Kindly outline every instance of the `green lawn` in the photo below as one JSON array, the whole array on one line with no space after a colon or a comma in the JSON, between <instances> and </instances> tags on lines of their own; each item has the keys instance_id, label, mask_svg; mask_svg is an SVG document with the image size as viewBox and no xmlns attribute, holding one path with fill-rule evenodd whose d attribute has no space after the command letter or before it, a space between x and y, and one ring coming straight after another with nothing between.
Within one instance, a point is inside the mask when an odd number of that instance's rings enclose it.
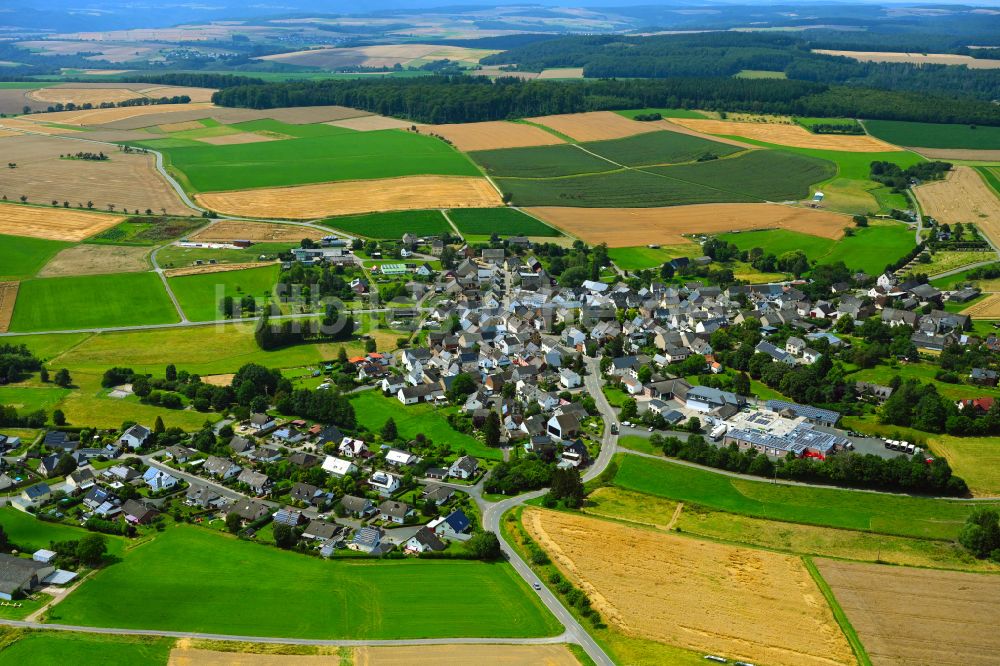
<instances>
[{"instance_id":1,"label":"green lawn","mask_svg":"<svg viewBox=\"0 0 1000 666\"><path fill-rule=\"evenodd\" d=\"M1000 388L980 386L972 386L965 384L952 384L938 381L934 378L939 369L936 365L921 362L901 364L895 366L879 365L873 368L859 370L851 374L851 379L855 381L865 381L878 384L887 385L895 375L903 379L916 379L924 383L933 384L941 395L955 400L972 397L987 396L1000 398Z\"/></svg>"},{"instance_id":2,"label":"green lawn","mask_svg":"<svg viewBox=\"0 0 1000 666\"><path fill-rule=\"evenodd\" d=\"M778 257L786 253L800 250L811 260L826 264L842 261L850 268L873 274L881 272L888 264L909 252L914 246L914 233L903 224L890 222L876 224L866 228L856 229L854 236L843 238L837 241L783 229L722 234L718 238L732 243L745 250L757 247Z\"/></svg>"},{"instance_id":3,"label":"green lawn","mask_svg":"<svg viewBox=\"0 0 1000 666\"><path fill-rule=\"evenodd\" d=\"M282 637L364 639L483 636L508 637L553 635L561 629L509 565L447 560L325 561L246 542L195 527L176 526L129 553L123 561L98 573L52 611L50 621L68 624Z\"/></svg>"},{"instance_id":4,"label":"green lawn","mask_svg":"<svg viewBox=\"0 0 1000 666\"><path fill-rule=\"evenodd\" d=\"M692 243L687 246L666 246L655 248L650 248L645 246L614 248L608 248L608 255L617 267L623 270L636 271L660 267L664 263L673 258L685 256L690 257L702 255L699 245Z\"/></svg>"},{"instance_id":5,"label":"green lawn","mask_svg":"<svg viewBox=\"0 0 1000 666\"><path fill-rule=\"evenodd\" d=\"M413 438L420 432L436 444L448 443L453 452L457 453L461 448L468 454L482 459L502 460L502 453L497 449L492 449L471 436L455 431L446 420L446 415L456 408L437 408L427 403L405 406L394 397L385 398L379 390L361 392L351 398L358 422L374 432L379 432L389 417L394 418L401 438Z\"/></svg>"},{"instance_id":6,"label":"green lawn","mask_svg":"<svg viewBox=\"0 0 1000 666\"><path fill-rule=\"evenodd\" d=\"M17 280L30 277L37 273L53 256L63 249L70 247L71 243L18 236L0 235L0 281Z\"/></svg>"},{"instance_id":7,"label":"green lawn","mask_svg":"<svg viewBox=\"0 0 1000 666\"><path fill-rule=\"evenodd\" d=\"M178 321L178 317L158 275L150 272L68 277L27 280L21 283L10 328L11 332L55 330L167 323Z\"/></svg>"},{"instance_id":8,"label":"green lawn","mask_svg":"<svg viewBox=\"0 0 1000 666\"><path fill-rule=\"evenodd\" d=\"M0 523L3 527L11 542L19 546L27 552L49 547L51 542L78 540L91 532L64 524L46 522L8 506L0 508ZM120 555L125 551L126 540L120 537L106 536L109 554Z\"/></svg>"},{"instance_id":9,"label":"green lawn","mask_svg":"<svg viewBox=\"0 0 1000 666\"><path fill-rule=\"evenodd\" d=\"M786 73L782 71L760 70L744 69L734 75L735 78L758 79L786 79L787 77Z\"/></svg>"},{"instance_id":10,"label":"green lawn","mask_svg":"<svg viewBox=\"0 0 1000 666\"><path fill-rule=\"evenodd\" d=\"M947 277L932 279L930 282L931 285L940 289L949 289L960 283L975 282L969 275L974 269L968 269ZM996 263L985 267L997 267Z\"/></svg>"},{"instance_id":11,"label":"green lawn","mask_svg":"<svg viewBox=\"0 0 1000 666\"><path fill-rule=\"evenodd\" d=\"M198 274L169 278L169 283L185 314L191 321L210 321L224 318L219 307L220 300L226 296L231 296L237 303L243 296L254 296L260 304L273 292L280 269L278 264L256 268L234 271Z\"/></svg>"},{"instance_id":12,"label":"green lawn","mask_svg":"<svg viewBox=\"0 0 1000 666\"><path fill-rule=\"evenodd\" d=\"M355 132L325 125L285 125L271 121L255 121L235 126L250 131L272 131L284 135L294 132L295 138L255 143L216 146L200 144L181 139L164 139L141 143L165 152L171 168L190 192L202 192L285 186L335 181L383 178L423 174L476 176L480 173L467 157L439 139L399 130Z\"/></svg>"},{"instance_id":13,"label":"green lawn","mask_svg":"<svg viewBox=\"0 0 1000 666\"><path fill-rule=\"evenodd\" d=\"M449 211L448 215L462 234L491 236L494 232L503 237L519 235L535 237L557 237L561 235L559 231L536 219L518 210L511 208L484 208L480 209L454 209Z\"/></svg>"},{"instance_id":14,"label":"green lawn","mask_svg":"<svg viewBox=\"0 0 1000 666\"><path fill-rule=\"evenodd\" d=\"M27 387L15 385L0 386L0 404L15 408L21 413L43 410L49 412L66 396L70 393L70 389L62 388L52 385L48 385L40 387Z\"/></svg>"},{"instance_id":15,"label":"green lawn","mask_svg":"<svg viewBox=\"0 0 1000 666\"><path fill-rule=\"evenodd\" d=\"M925 538L954 539L973 506L968 503L876 493L798 486L776 485L762 481L748 481L674 463L626 455L621 461L614 485L628 489L735 513L777 520ZM992 507L1000 506L998 502L987 504Z\"/></svg>"},{"instance_id":16,"label":"green lawn","mask_svg":"<svg viewBox=\"0 0 1000 666\"><path fill-rule=\"evenodd\" d=\"M867 120L864 124L870 134L890 143L898 145L928 148L939 148L991 150L1000 149L1000 127L980 126L972 126L964 124L945 124L879 120Z\"/></svg>"},{"instance_id":17,"label":"green lawn","mask_svg":"<svg viewBox=\"0 0 1000 666\"><path fill-rule=\"evenodd\" d=\"M452 232L452 228L439 210L418 210L410 211L376 213L329 218L321 222L325 226L355 235L378 239L400 239L406 232L419 236L433 236Z\"/></svg>"},{"instance_id":18,"label":"green lawn","mask_svg":"<svg viewBox=\"0 0 1000 666\"><path fill-rule=\"evenodd\" d=\"M249 248L229 249L192 248L169 245L161 249L157 254L157 262L162 268L184 267L192 265L198 260L205 262L214 260L218 263L242 263L259 261L262 256L271 259L276 259L278 255L301 245L298 243L256 243Z\"/></svg>"},{"instance_id":19,"label":"green lawn","mask_svg":"<svg viewBox=\"0 0 1000 666\"><path fill-rule=\"evenodd\" d=\"M31 632L0 651L0 665L63 666L68 663L83 664L101 664L105 666L133 666L137 664L166 665L175 639L159 637L119 636L50 631L46 632Z\"/></svg>"}]
</instances>

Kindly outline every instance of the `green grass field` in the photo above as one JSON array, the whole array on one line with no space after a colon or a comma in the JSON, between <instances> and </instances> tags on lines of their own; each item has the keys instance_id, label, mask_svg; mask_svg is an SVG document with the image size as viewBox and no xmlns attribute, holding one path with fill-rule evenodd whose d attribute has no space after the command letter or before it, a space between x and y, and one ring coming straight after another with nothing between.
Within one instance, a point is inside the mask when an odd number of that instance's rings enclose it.
<instances>
[{"instance_id":1,"label":"green grass field","mask_svg":"<svg viewBox=\"0 0 1000 666\"><path fill-rule=\"evenodd\" d=\"M19 412L24 413L42 410L49 412L63 399L70 393L70 389L62 388L50 384L42 386L32 386L10 385L0 386L0 404L16 408Z\"/></svg>"},{"instance_id":2,"label":"green grass field","mask_svg":"<svg viewBox=\"0 0 1000 666\"><path fill-rule=\"evenodd\" d=\"M0 508L0 523L3 527L11 542L18 545L26 551L48 548L51 542L78 540L91 532L66 525L41 521L28 514L22 512L8 506ZM106 536L108 552L114 555L121 555L125 549L126 541L123 537Z\"/></svg>"},{"instance_id":3,"label":"green grass field","mask_svg":"<svg viewBox=\"0 0 1000 666\"><path fill-rule=\"evenodd\" d=\"M931 285L940 289L949 289L958 284L972 281L969 275L974 269L969 269L948 277L933 279L929 281ZM996 266L996 263L989 266Z\"/></svg>"},{"instance_id":4,"label":"green grass field","mask_svg":"<svg viewBox=\"0 0 1000 666\"><path fill-rule=\"evenodd\" d=\"M237 303L243 296L253 296L262 304L273 291L280 269L278 263L257 268L235 271L199 274L169 278L169 283L185 314L191 321L210 321L224 318L219 307L219 302L223 296L231 296Z\"/></svg>"},{"instance_id":5,"label":"green grass field","mask_svg":"<svg viewBox=\"0 0 1000 666\"><path fill-rule=\"evenodd\" d=\"M974 130L971 125L957 124L946 124L877 120L867 120L864 124L870 134L895 145L929 148L939 148L991 150L1000 149L1000 127L976 126Z\"/></svg>"},{"instance_id":6,"label":"green grass field","mask_svg":"<svg viewBox=\"0 0 1000 666\"><path fill-rule=\"evenodd\" d=\"M447 560L325 561L246 542L193 527L176 526L128 554L124 561L101 571L50 612L51 621L68 624L206 632L237 635L361 639L484 636L509 637L553 635L561 629L509 565Z\"/></svg>"},{"instance_id":7,"label":"green grass field","mask_svg":"<svg viewBox=\"0 0 1000 666\"><path fill-rule=\"evenodd\" d=\"M162 268L183 267L190 266L197 260L207 261L214 260L218 263L242 263L258 261L263 256L272 259L276 259L278 255L300 245L299 243L256 243L249 248L231 249L192 248L170 245L162 248L157 254L157 262Z\"/></svg>"},{"instance_id":8,"label":"green grass field","mask_svg":"<svg viewBox=\"0 0 1000 666\"><path fill-rule=\"evenodd\" d=\"M352 398L358 422L374 432L379 432L389 417L393 418L401 437L411 439L421 432L436 444L447 443L455 454L462 448L468 454L483 459L502 460L502 452L497 449L491 449L473 437L456 431L449 424L446 419L448 413L455 411L455 408L437 408L427 403L405 406L394 397L385 398L379 390L361 392Z\"/></svg>"},{"instance_id":9,"label":"green grass field","mask_svg":"<svg viewBox=\"0 0 1000 666\"><path fill-rule=\"evenodd\" d=\"M63 249L70 247L71 243L18 236L0 235L0 281L17 280L33 276L56 254Z\"/></svg>"},{"instance_id":10,"label":"green grass field","mask_svg":"<svg viewBox=\"0 0 1000 666\"><path fill-rule=\"evenodd\" d=\"M382 178L424 174L477 176L479 172L466 156L440 140L423 135L396 130L356 132L326 125L289 125L263 120L235 126L248 131L271 131L284 135L294 132L294 138L256 143L216 146L201 144L196 146L183 139L162 139L140 144L164 151L172 169L187 189L194 192L219 191L284 186L334 181Z\"/></svg>"},{"instance_id":11,"label":"green grass field","mask_svg":"<svg viewBox=\"0 0 1000 666\"><path fill-rule=\"evenodd\" d=\"M682 205L701 203L777 201L806 198L811 184L831 177L836 167L827 161L806 157L785 151L753 151L742 156L699 163L619 171L603 174L541 179L498 178L497 182L503 190L511 195L514 204L524 206L627 207L648 207Z\"/></svg>"},{"instance_id":12,"label":"green grass field","mask_svg":"<svg viewBox=\"0 0 1000 666\"><path fill-rule=\"evenodd\" d=\"M891 222L854 230L856 235L835 241L798 232L781 229L722 234L718 237L747 251L757 246L778 257L786 253L801 250L808 258L821 264L827 264L842 261L850 268L873 274L880 272L890 263L910 251L914 245L914 234L905 225Z\"/></svg>"},{"instance_id":13,"label":"green grass field","mask_svg":"<svg viewBox=\"0 0 1000 666\"><path fill-rule=\"evenodd\" d=\"M35 666L63 666L68 663L85 664L101 664L105 666L133 666L137 664L166 665L175 639L161 637L117 636L54 631L28 633L0 651L0 666L22 666L28 664Z\"/></svg>"},{"instance_id":14,"label":"green grass field","mask_svg":"<svg viewBox=\"0 0 1000 666\"><path fill-rule=\"evenodd\" d=\"M573 145L561 144L559 145L502 149L470 152L469 155L493 177L543 178L607 172L617 170L616 166L603 159L587 153Z\"/></svg>"},{"instance_id":15,"label":"green grass field","mask_svg":"<svg viewBox=\"0 0 1000 666\"><path fill-rule=\"evenodd\" d=\"M654 113L658 113L664 118L672 118L705 119L709 117L698 111L686 109L658 108L642 108L644 109L624 110L615 112L630 119L638 115L649 115Z\"/></svg>"},{"instance_id":16,"label":"green grass field","mask_svg":"<svg viewBox=\"0 0 1000 666\"><path fill-rule=\"evenodd\" d=\"M782 71L758 70L744 69L734 75L735 78L758 79L786 79L787 77L786 73Z\"/></svg>"},{"instance_id":17,"label":"green grass field","mask_svg":"<svg viewBox=\"0 0 1000 666\"><path fill-rule=\"evenodd\" d=\"M351 234L378 239L400 239L407 232L420 236L434 236L453 231L439 210L420 210L415 211L390 212L338 217L325 219L322 224L333 229L341 230Z\"/></svg>"},{"instance_id":18,"label":"green grass field","mask_svg":"<svg viewBox=\"0 0 1000 666\"><path fill-rule=\"evenodd\" d=\"M675 164L694 161L708 153L721 157L741 151L738 147L676 132L663 131L642 134L621 139L579 144L588 150L614 162L628 166Z\"/></svg>"},{"instance_id":19,"label":"green grass field","mask_svg":"<svg viewBox=\"0 0 1000 666\"><path fill-rule=\"evenodd\" d=\"M178 321L178 317L159 277L153 273L125 273L121 274L65 277L27 280L21 283L10 328L11 332L57 330L167 323Z\"/></svg>"},{"instance_id":20,"label":"green grass field","mask_svg":"<svg viewBox=\"0 0 1000 666\"><path fill-rule=\"evenodd\" d=\"M708 508L774 520L843 528L922 538L954 539L972 507L969 503L855 491L798 486L776 485L763 481L748 481L674 463L626 455L621 461L615 484L619 487L700 505ZM998 502L989 504L993 507L1000 506Z\"/></svg>"},{"instance_id":21,"label":"green grass field","mask_svg":"<svg viewBox=\"0 0 1000 666\"><path fill-rule=\"evenodd\" d=\"M448 211L448 215L462 234L490 236L495 232L503 237L519 235L535 237L557 237L561 235L559 231L532 217L520 211L510 208L487 208L483 209L455 209Z\"/></svg>"},{"instance_id":22,"label":"green grass field","mask_svg":"<svg viewBox=\"0 0 1000 666\"><path fill-rule=\"evenodd\" d=\"M701 256L700 246L694 243L683 246L665 246L657 248L650 248L645 246L614 248L608 248L608 254L612 261L622 270L635 271L657 268L672 258Z\"/></svg>"},{"instance_id":23,"label":"green grass field","mask_svg":"<svg viewBox=\"0 0 1000 666\"><path fill-rule=\"evenodd\" d=\"M1000 167L992 166L987 167L976 167L976 169L990 188L1000 197Z\"/></svg>"}]
</instances>

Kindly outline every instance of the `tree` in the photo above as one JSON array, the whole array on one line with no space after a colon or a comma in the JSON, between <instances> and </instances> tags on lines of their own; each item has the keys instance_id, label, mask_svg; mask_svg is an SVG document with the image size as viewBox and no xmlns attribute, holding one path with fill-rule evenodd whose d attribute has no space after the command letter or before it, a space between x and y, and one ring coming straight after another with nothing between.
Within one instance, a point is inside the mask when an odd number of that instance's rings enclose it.
<instances>
[{"instance_id":1,"label":"tree","mask_svg":"<svg viewBox=\"0 0 1000 666\"><path fill-rule=\"evenodd\" d=\"M996 510L981 508L975 508L968 518L959 535L959 543L978 558L994 557L992 559L1000 559L1000 515Z\"/></svg>"},{"instance_id":2,"label":"tree","mask_svg":"<svg viewBox=\"0 0 1000 666\"><path fill-rule=\"evenodd\" d=\"M742 396L749 396L751 392L751 385L749 376L745 372L741 372L734 377L733 386L734 392Z\"/></svg>"},{"instance_id":3,"label":"tree","mask_svg":"<svg viewBox=\"0 0 1000 666\"><path fill-rule=\"evenodd\" d=\"M279 548L286 549L292 548L296 543L298 538L291 526L281 523L273 525L273 536L276 544Z\"/></svg>"},{"instance_id":4,"label":"tree","mask_svg":"<svg viewBox=\"0 0 1000 666\"><path fill-rule=\"evenodd\" d=\"M652 377L652 370L650 366L644 365L639 369L638 374L638 380L644 384L648 383Z\"/></svg>"},{"instance_id":5,"label":"tree","mask_svg":"<svg viewBox=\"0 0 1000 666\"><path fill-rule=\"evenodd\" d=\"M470 374L462 372L454 377L451 387L448 392L448 399L454 403L462 401L469 395L476 391L476 385L474 380Z\"/></svg>"},{"instance_id":6,"label":"tree","mask_svg":"<svg viewBox=\"0 0 1000 666\"><path fill-rule=\"evenodd\" d=\"M146 397L152 392L152 387L148 378L144 376L138 375L134 377L132 384L134 394L142 399Z\"/></svg>"},{"instance_id":7,"label":"tree","mask_svg":"<svg viewBox=\"0 0 1000 666\"><path fill-rule=\"evenodd\" d=\"M390 442L396 440L399 436L397 427L394 419L391 417L386 421L381 430L381 435L384 441Z\"/></svg>"},{"instance_id":8,"label":"tree","mask_svg":"<svg viewBox=\"0 0 1000 666\"><path fill-rule=\"evenodd\" d=\"M495 411L491 411L487 417L483 429L486 445L492 448L499 447L501 436L501 427L499 415Z\"/></svg>"},{"instance_id":9,"label":"tree","mask_svg":"<svg viewBox=\"0 0 1000 666\"><path fill-rule=\"evenodd\" d=\"M626 398L623 402L621 407L620 416L621 420L627 420L636 417L638 413L637 404L636 400L632 398Z\"/></svg>"},{"instance_id":10,"label":"tree","mask_svg":"<svg viewBox=\"0 0 1000 666\"><path fill-rule=\"evenodd\" d=\"M165 371L165 377L167 381L177 381L177 370L175 364L167 364Z\"/></svg>"},{"instance_id":11,"label":"tree","mask_svg":"<svg viewBox=\"0 0 1000 666\"><path fill-rule=\"evenodd\" d=\"M583 483L578 470L575 468L557 469L553 473L550 492L550 495L556 499L560 499L564 500L566 505L573 508L577 508L582 505L585 494Z\"/></svg>"},{"instance_id":12,"label":"tree","mask_svg":"<svg viewBox=\"0 0 1000 666\"><path fill-rule=\"evenodd\" d=\"M227 530L231 533L235 534L239 532L242 526L242 518L236 513L228 513L225 520Z\"/></svg>"},{"instance_id":13,"label":"tree","mask_svg":"<svg viewBox=\"0 0 1000 666\"><path fill-rule=\"evenodd\" d=\"M66 368L62 368L54 375L54 383L59 386L65 388L69 387L72 383L72 379L69 372Z\"/></svg>"},{"instance_id":14,"label":"tree","mask_svg":"<svg viewBox=\"0 0 1000 666\"><path fill-rule=\"evenodd\" d=\"M66 453L61 456L58 461L55 468L54 473L57 476L65 476L71 473L77 469L77 462L70 454Z\"/></svg>"},{"instance_id":15,"label":"tree","mask_svg":"<svg viewBox=\"0 0 1000 666\"><path fill-rule=\"evenodd\" d=\"M105 537L99 534L88 534L78 541L75 554L77 559L82 563L88 566L95 567L101 564L107 552Z\"/></svg>"},{"instance_id":16,"label":"tree","mask_svg":"<svg viewBox=\"0 0 1000 666\"><path fill-rule=\"evenodd\" d=\"M856 226L863 228L868 226L868 218L864 215L854 215L852 219Z\"/></svg>"},{"instance_id":17,"label":"tree","mask_svg":"<svg viewBox=\"0 0 1000 666\"><path fill-rule=\"evenodd\" d=\"M164 422L163 422L162 418L159 414L154 421L153 433L158 434L162 434L165 430Z\"/></svg>"},{"instance_id":18,"label":"tree","mask_svg":"<svg viewBox=\"0 0 1000 666\"><path fill-rule=\"evenodd\" d=\"M503 555L498 537L493 531L481 531L475 533L466 543L466 550L477 559L488 561L494 561L500 559Z\"/></svg>"},{"instance_id":19,"label":"tree","mask_svg":"<svg viewBox=\"0 0 1000 666\"><path fill-rule=\"evenodd\" d=\"M63 411L59 409L54 409L52 416L53 423L57 426L64 426L66 423L66 419L65 415Z\"/></svg>"},{"instance_id":20,"label":"tree","mask_svg":"<svg viewBox=\"0 0 1000 666\"><path fill-rule=\"evenodd\" d=\"M40 370L40 382L46 383L50 381L49 372L44 366Z\"/></svg>"}]
</instances>

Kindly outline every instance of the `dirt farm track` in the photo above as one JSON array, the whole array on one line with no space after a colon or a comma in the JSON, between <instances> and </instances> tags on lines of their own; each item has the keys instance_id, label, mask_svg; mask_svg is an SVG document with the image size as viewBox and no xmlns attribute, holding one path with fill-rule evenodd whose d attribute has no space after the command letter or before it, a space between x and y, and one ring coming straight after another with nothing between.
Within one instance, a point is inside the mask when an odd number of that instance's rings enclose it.
<instances>
[{"instance_id":1,"label":"dirt farm track","mask_svg":"<svg viewBox=\"0 0 1000 666\"><path fill-rule=\"evenodd\" d=\"M1000 618L1000 576L866 564L816 559L816 564L859 636L875 666L994 666L1000 653L1000 634L995 630Z\"/></svg>"},{"instance_id":2,"label":"dirt farm track","mask_svg":"<svg viewBox=\"0 0 1000 666\"><path fill-rule=\"evenodd\" d=\"M591 244L607 243L609 247L631 247L654 243L673 245L687 243L684 234L712 234L740 230L781 228L838 240L843 234L843 228L849 224L849 217L831 212L774 204L735 204L704 204L662 208L592 208L538 207L525 209L530 214Z\"/></svg>"},{"instance_id":3,"label":"dirt farm track","mask_svg":"<svg viewBox=\"0 0 1000 666\"><path fill-rule=\"evenodd\" d=\"M564 574L585 591L604 618L624 634L698 651L773 666L827 666L855 664L853 654L822 594L799 558L777 553L708 542L568 513L528 509L522 515L527 532L543 547Z\"/></svg>"}]
</instances>

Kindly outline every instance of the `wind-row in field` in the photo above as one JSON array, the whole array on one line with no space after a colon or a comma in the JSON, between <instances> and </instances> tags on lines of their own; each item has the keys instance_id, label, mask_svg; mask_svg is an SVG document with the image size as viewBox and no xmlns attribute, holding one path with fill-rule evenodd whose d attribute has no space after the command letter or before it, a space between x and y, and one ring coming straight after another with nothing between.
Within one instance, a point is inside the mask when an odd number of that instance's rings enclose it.
<instances>
[{"instance_id":1,"label":"wind-row in field","mask_svg":"<svg viewBox=\"0 0 1000 666\"><path fill-rule=\"evenodd\" d=\"M844 227L849 224L849 218L838 214L806 208L773 204L742 204L726 203L664 208L596 208L542 207L528 208L527 212L549 224L589 243L606 243L611 247L631 247L651 244L676 245L688 244L687 234L715 234L748 229L788 229L830 239L842 238Z\"/></svg>"},{"instance_id":2,"label":"wind-row in field","mask_svg":"<svg viewBox=\"0 0 1000 666\"><path fill-rule=\"evenodd\" d=\"M607 622L628 636L644 638L705 653L779 666L854 664L851 649L805 567L797 557L691 539L572 514L532 509L522 514L526 529L546 551L565 575L584 590Z\"/></svg>"}]
</instances>

